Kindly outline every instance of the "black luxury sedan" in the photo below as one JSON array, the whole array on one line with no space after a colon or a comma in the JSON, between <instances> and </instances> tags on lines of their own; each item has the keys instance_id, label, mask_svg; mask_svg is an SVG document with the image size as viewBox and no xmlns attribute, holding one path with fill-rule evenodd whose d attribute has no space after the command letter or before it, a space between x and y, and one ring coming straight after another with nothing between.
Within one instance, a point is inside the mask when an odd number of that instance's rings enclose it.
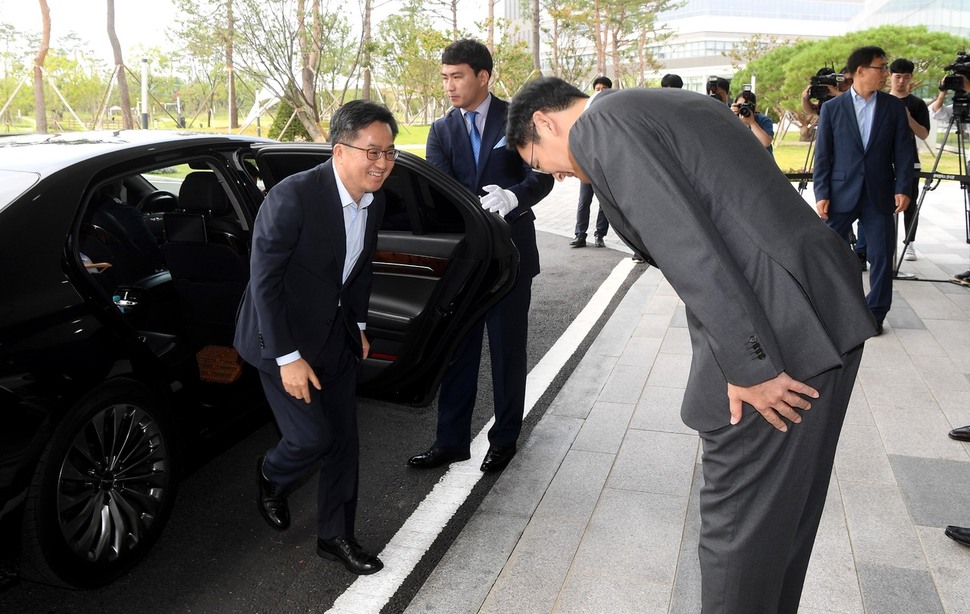
<instances>
[{"instance_id":1,"label":"black luxury sedan","mask_svg":"<svg viewBox=\"0 0 970 614\"><path fill-rule=\"evenodd\" d=\"M173 508L179 478L195 452L250 414L268 414L256 374L231 348L236 309L248 278L250 232L264 193L283 178L329 159L329 144L283 144L249 137L149 131L0 136L0 520L22 517L20 563L23 576L73 588L106 584L128 570L153 546ZM384 185L388 204L374 261L375 274L367 326L372 349L360 372L360 394L413 405L430 404L445 366L463 332L514 283L517 255L504 220L483 211L473 194L420 158L404 152Z\"/></svg>"}]
</instances>

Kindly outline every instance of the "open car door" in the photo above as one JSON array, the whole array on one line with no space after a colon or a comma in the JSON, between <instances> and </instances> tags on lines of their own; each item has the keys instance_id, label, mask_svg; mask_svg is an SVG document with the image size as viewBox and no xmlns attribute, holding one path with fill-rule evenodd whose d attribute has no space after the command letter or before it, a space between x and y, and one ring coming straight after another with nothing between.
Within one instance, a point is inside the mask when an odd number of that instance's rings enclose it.
<instances>
[{"instance_id":1,"label":"open car door","mask_svg":"<svg viewBox=\"0 0 970 614\"><path fill-rule=\"evenodd\" d=\"M511 240L507 223L496 215L483 210L475 194L422 159L403 151L383 186L387 206L374 259L374 274L366 333L371 344L370 357L362 363L359 378L360 392L368 396L417 405L429 405L456 347L469 328L513 287L519 256ZM313 167L331 158L330 144L273 144L257 148L255 161L266 191L287 176Z\"/></svg>"}]
</instances>

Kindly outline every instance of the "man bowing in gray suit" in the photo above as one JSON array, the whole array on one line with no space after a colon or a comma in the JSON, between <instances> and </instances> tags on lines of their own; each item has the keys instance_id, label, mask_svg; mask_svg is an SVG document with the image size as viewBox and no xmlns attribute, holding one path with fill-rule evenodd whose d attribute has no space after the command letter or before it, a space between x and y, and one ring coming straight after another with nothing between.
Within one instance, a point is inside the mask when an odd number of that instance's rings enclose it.
<instances>
[{"instance_id":1,"label":"man bowing in gray suit","mask_svg":"<svg viewBox=\"0 0 970 614\"><path fill-rule=\"evenodd\" d=\"M693 357L682 409L683 422L698 431L703 443L700 547L703 612L796 612L824 502L841 427L862 354L863 342L875 334L875 322L866 305L854 255L840 236L825 226L778 169L770 155L722 103L676 88L602 91L586 110L586 94L558 78L540 78L526 85L511 103L506 141L536 170L589 182L620 237L661 269L686 306Z\"/></svg>"}]
</instances>

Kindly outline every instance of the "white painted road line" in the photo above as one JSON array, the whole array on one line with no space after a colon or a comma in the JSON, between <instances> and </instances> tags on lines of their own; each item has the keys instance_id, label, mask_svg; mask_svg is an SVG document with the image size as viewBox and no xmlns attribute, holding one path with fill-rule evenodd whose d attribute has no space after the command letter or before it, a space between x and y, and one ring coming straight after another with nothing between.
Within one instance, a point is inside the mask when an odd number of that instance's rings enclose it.
<instances>
[{"instance_id":1,"label":"white painted road line","mask_svg":"<svg viewBox=\"0 0 970 614\"><path fill-rule=\"evenodd\" d=\"M428 495L420 504L379 555L385 565L383 570L373 575L359 577L335 602L329 614L378 614L390 600L407 578L483 475L478 466L488 447L487 432L494 421L494 417L483 428L471 444L471 460L453 463ZM573 355L610 303L636 263L626 258L619 262L582 311L528 375L524 414L528 414L566 363Z\"/></svg>"}]
</instances>

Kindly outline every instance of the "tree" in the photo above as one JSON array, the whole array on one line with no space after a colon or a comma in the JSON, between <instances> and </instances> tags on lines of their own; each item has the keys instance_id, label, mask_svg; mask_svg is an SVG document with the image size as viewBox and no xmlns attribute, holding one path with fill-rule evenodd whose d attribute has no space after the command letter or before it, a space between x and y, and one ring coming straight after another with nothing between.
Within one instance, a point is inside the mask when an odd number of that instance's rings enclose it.
<instances>
[{"instance_id":1,"label":"tree","mask_svg":"<svg viewBox=\"0 0 970 614\"><path fill-rule=\"evenodd\" d=\"M236 17L234 8L236 0L175 0L179 15L175 33L181 43L180 47L191 63L190 69L197 79L205 80L209 88L217 88L221 82L226 84L226 103L228 110L230 128L238 128L237 73L235 69L236 44L240 41L235 31ZM210 105L219 95L206 92L194 102L200 105Z\"/></svg>"},{"instance_id":2,"label":"tree","mask_svg":"<svg viewBox=\"0 0 970 614\"><path fill-rule=\"evenodd\" d=\"M114 0L106 0L107 6L107 33L112 47L119 94L123 125L124 129L134 129L131 100L120 43L115 30L115 11Z\"/></svg>"},{"instance_id":3,"label":"tree","mask_svg":"<svg viewBox=\"0 0 970 614\"><path fill-rule=\"evenodd\" d=\"M305 0L236 0L239 11L236 29L246 48L239 61L249 74L294 108L300 121L314 140L323 140L325 136L320 122L321 116L316 87L324 61L331 47L340 50L345 49L345 41L341 39L342 27L346 24L342 17L321 8L319 0L312 0L309 11Z\"/></svg>"},{"instance_id":4,"label":"tree","mask_svg":"<svg viewBox=\"0 0 970 614\"><path fill-rule=\"evenodd\" d=\"M589 41L583 34L588 31L589 14L573 0L544 0L542 8L548 17L549 26L543 30L546 37L545 42L549 51L551 68L553 75L575 84L585 81L594 63L594 57L588 53Z\"/></svg>"},{"instance_id":5,"label":"tree","mask_svg":"<svg viewBox=\"0 0 970 614\"><path fill-rule=\"evenodd\" d=\"M51 24L49 7L46 0L39 0L42 18L42 36L40 46L34 61L33 79L34 85L34 105L36 126L35 130L39 133L47 133L48 129L47 122L47 110L44 92L44 63L50 47L50 38Z\"/></svg>"},{"instance_id":6,"label":"tree","mask_svg":"<svg viewBox=\"0 0 970 614\"><path fill-rule=\"evenodd\" d=\"M409 2L401 11L385 19L379 26L379 38L381 42L377 50L382 77L393 86L400 107L397 112L403 111L405 124L411 121L412 113L421 113L425 124L434 116L438 116L436 105L440 98L441 51L450 43L449 35L439 31L428 25L421 8L420 2Z\"/></svg>"},{"instance_id":7,"label":"tree","mask_svg":"<svg viewBox=\"0 0 970 614\"><path fill-rule=\"evenodd\" d=\"M500 39L493 56L494 70L491 82L492 89L508 100L528 81L537 75L533 63L533 56L527 43L518 38L517 26L509 20L499 20L496 24L500 34Z\"/></svg>"}]
</instances>

